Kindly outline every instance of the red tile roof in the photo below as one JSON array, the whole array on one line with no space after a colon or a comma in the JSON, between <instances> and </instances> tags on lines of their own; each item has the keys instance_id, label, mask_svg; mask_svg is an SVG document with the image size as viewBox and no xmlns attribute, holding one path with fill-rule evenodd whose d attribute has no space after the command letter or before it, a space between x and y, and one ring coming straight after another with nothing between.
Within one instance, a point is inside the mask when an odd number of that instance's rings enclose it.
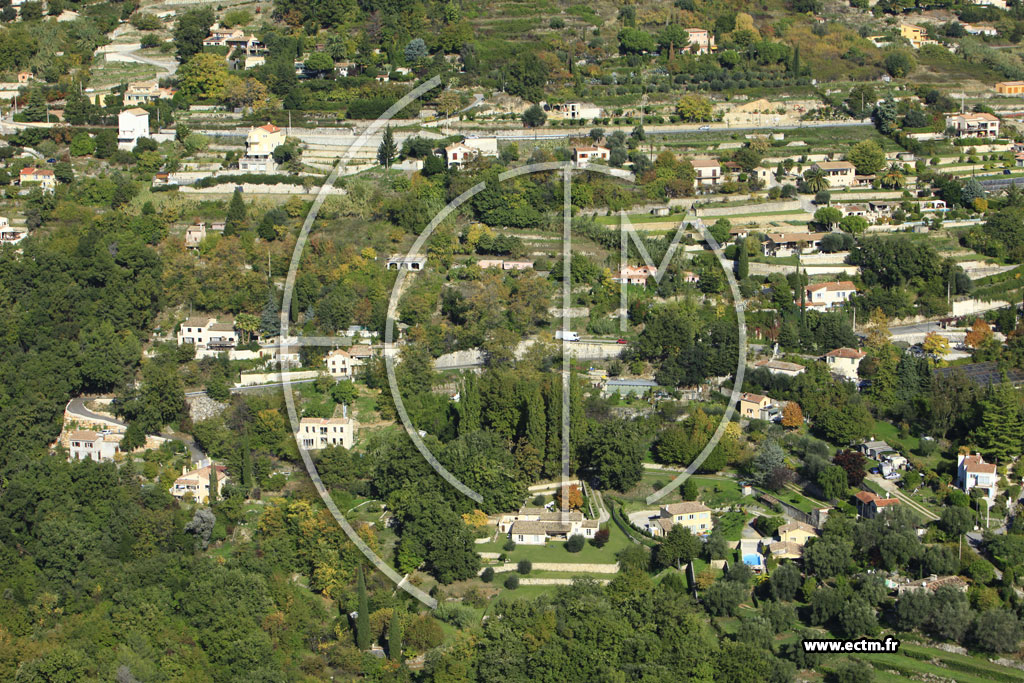
<instances>
[{"instance_id":1,"label":"red tile roof","mask_svg":"<svg viewBox=\"0 0 1024 683\"><path fill-rule=\"evenodd\" d=\"M846 347L840 347L842 348L835 349L825 354L826 357L834 357L856 359L864 358L867 354L858 350Z\"/></svg>"}]
</instances>

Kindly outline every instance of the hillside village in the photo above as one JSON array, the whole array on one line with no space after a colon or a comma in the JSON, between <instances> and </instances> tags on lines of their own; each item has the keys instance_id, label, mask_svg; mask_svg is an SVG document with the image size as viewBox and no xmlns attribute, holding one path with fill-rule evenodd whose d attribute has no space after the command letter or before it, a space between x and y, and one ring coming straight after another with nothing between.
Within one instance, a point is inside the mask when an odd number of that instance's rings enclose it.
<instances>
[{"instance_id":1,"label":"hillside village","mask_svg":"<svg viewBox=\"0 0 1024 683\"><path fill-rule=\"evenodd\" d=\"M506 680L880 681L1024 680L1024 471L1024 47L1024 7L996 0L918 5L887 0L767 0L756 7L704 0L579 4L541 0L351 3L15 0L0 8L0 401L0 581L0 679L13 681Z\"/></svg>"}]
</instances>

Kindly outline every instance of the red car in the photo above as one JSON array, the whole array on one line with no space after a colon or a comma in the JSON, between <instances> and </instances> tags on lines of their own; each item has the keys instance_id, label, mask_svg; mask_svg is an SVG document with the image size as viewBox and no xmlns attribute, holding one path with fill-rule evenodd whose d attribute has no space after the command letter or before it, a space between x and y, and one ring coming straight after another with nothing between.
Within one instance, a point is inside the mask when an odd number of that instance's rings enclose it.
<instances>
[{"instance_id":1,"label":"red car","mask_svg":"<svg viewBox=\"0 0 1024 683\"><path fill-rule=\"evenodd\" d=\"M623 339L618 339L616 343L619 344L626 344L628 343L627 340Z\"/></svg>"}]
</instances>

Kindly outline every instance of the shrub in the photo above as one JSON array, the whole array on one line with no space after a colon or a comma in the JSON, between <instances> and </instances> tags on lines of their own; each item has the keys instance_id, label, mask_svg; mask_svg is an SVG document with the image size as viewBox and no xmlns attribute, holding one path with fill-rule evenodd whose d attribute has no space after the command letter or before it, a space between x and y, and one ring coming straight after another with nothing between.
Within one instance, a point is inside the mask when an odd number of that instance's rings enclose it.
<instances>
[{"instance_id":1,"label":"shrub","mask_svg":"<svg viewBox=\"0 0 1024 683\"><path fill-rule=\"evenodd\" d=\"M503 550L509 552L514 551L516 547L516 543L512 539L508 539L503 546Z\"/></svg>"},{"instance_id":2,"label":"shrub","mask_svg":"<svg viewBox=\"0 0 1024 683\"><path fill-rule=\"evenodd\" d=\"M538 507L544 505L545 501L545 497L542 495L538 495L533 498L532 503L533 505Z\"/></svg>"},{"instance_id":3,"label":"shrub","mask_svg":"<svg viewBox=\"0 0 1024 683\"><path fill-rule=\"evenodd\" d=\"M517 570L519 574L525 575L530 573L532 569L532 561L524 559L519 561L517 565Z\"/></svg>"},{"instance_id":4,"label":"shrub","mask_svg":"<svg viewBox=\"0 0 1024 683\"><path fill-rule=\"evenodd\" d=\"M492 567L488 567L483 570L480 576L481 580L486 583L492 583L495 573Z\"/></svg>"},{"instance_id":5,"label":"shrub","mask_svg":"<svg viewBox=\"0 0 1024 683\"><path fill-rule=\"evenodd\" d=\"M608 542L610 535L610 530L606 527L598 530L591 542L596 547L601 548Z\"/></svg>"},{"instance_id":6,"label":"shrub","mask_svg":"<svg viewBox=\"0 0 1024 683\"><path fill-rule=\"evenodd\" d=\"M565 545L566 551L573 553L577 553L581 551L585 544L585 540L582 535L576 534L569 538Z\"/></svg>"},{"instance_id":7,"label":"shrub","mask_svg":"<svg viewBox=\"0 0 1024 683\"><path fill-rule=\"evenodd\" d=\"M510 575L505 581L504 584L505 588L510 590L514 590L518 588L520 582L518 576L514 575Z\"/></svg>"}]
</instances>

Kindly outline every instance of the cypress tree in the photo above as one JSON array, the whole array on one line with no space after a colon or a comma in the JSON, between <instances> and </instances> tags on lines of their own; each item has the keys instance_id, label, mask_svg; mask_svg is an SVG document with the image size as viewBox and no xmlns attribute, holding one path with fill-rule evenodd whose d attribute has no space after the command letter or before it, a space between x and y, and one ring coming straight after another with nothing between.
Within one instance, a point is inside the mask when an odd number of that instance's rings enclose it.
<instances>
[{"instance_id":1,"label":"cypress tree","mask_svg":"<svg viewBox=\"0 0 1024 683\"><path fill-rule=\"evenodd\" d=\"M801 65L800 64L800 56L799 47L797 44L794 48L792 63L791 67L793 75L798 78L800 74Z\"/></svg>"},{"instance_id":2,"label":"cypress tree","mask_svg":"<svg viewBox=\"0 0 1024 683\"><path fill-rule=\"evenodd\" d=\"M387 126L385 130L381 144L378 148L377 155L378 162L385 168L390 168L398 152L390 126Z\"/></svg>"},{"instance_id":3,"label":"cypress tree","mask_svg":"<svg viewBox=\"0 0 1024 683\"><path fill-rule=\"evenodd\" d=\"M218 496L217 483L217 476L216 465L211 462L209 474L209 488L208 503L212 504L216 501Z\"/></svg>"},{"instance_id":4,"label":"cypress tree","mask_svg":"<svg viewBox=\"0 0 1024 683\"><path fill-rule=\"evenodd\" d=\"M401 661L402 657L402 638L403 636L400 616L396 610L393 614L389 624L388 641L388 654L389 658L395 661Z\"/></svg>"},{"instance_id":5,"label":"cypress tree","mask_svg":"<svg viewBox=\"0 0 1024 683\"><path fill-rule=\"evenodd\" d=\"M746 239L738 241L738 256L737 261L736 276L739 281L747 278L749 274L749 254L746 243Z\"/></svg>"},{"instance_id":6,"label":"cypress tree","mask_svg":"<svg viewBox=\"0 0 1024 683\"><path fill-rule=\"evenodd\" d=\"M370 646L370 633L368 600L362 566L357 569L357 589L358 601L356 625L356 641L357 647L361 650L368 650Z\"/></svg>"},{"instance_id":7,"label":"cypress tree","mask_svg":"<svg viewBox=\"0 0 1024 683\"><path fill-rule=\"evenodd\" d=\"M245 203L241 193L236 187L228 207L227 212L224 234L229 236L237 233L243 226L247 215Z\"/></svg>"}]
</instances>

